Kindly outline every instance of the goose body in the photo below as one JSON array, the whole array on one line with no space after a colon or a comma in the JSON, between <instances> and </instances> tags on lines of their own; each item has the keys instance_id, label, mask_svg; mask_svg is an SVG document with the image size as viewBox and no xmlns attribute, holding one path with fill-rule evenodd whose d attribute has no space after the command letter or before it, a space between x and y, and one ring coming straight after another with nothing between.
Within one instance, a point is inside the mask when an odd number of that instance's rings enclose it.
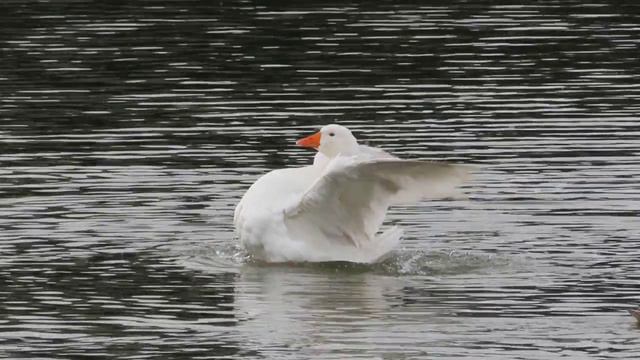
<instances>
[{"instance_id":1,"label":"goose body","mask_svg":"<svg viewBox=\"0 0 640 360\"><path fill-rule=\"evenodd\" d=\"M254 258L269 262L295 262L346 261L364 263L372 263L383 259L400 241L403 232L397 227L381 229L387 209L392 205L416 201L425 198L439 198L451 195L466 176L466 170L458 165L399 159L379 149L360 145L347 128L337 125L327 125L320 132L298 141L298 145L318 149L313 165L302 167L273 170L260 178L249 188L237 206L234 215L234 224L241 243Z\"/></svg>"}]
</instances>

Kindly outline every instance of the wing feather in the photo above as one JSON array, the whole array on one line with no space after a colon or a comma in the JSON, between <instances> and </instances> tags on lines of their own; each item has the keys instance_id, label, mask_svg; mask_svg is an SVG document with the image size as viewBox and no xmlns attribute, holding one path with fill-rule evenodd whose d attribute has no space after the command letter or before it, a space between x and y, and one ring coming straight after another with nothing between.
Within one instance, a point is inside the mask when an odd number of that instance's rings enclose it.
<instances>
[{"instance_id":1,"label":"wing feather","mask_svg":"<svg viewBox=\"0 0 640 360\"><path fill-rule=\"evenodd\" d=\"M313 236L315 232L320 231L317 235L341 241L359 247L372 240L382 224L387 210L390 205L417 201L423 198L442 198L454 194L456 187L468 177L469 170L462 166L442 163L384 158L360 162L347 158L335 158L329 165L324 175L317 179L303 195L298 203L285 211L285 218L290 229L300 232L300 236Z\"/></svg>"}]
</instances>

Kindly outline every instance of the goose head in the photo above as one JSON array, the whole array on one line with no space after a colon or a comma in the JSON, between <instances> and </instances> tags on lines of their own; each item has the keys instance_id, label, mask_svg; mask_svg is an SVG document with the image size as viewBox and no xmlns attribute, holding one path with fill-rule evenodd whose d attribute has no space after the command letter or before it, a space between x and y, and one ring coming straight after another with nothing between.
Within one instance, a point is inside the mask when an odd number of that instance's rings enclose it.
<instances>
[{"instance_id":1,"label":"goose head","mask_svg":"<svg viewBox=\"0 0 640 360\"><path fill-rule=\"evenodd\" d=\"M302 147L313 148L329 158L333 158L338 155L355 155L358 151L358 143L356 139L348 128L335 124L323 126L317 133L301 139L296 142L297 145Z\"/></svg>"}]
</instances>

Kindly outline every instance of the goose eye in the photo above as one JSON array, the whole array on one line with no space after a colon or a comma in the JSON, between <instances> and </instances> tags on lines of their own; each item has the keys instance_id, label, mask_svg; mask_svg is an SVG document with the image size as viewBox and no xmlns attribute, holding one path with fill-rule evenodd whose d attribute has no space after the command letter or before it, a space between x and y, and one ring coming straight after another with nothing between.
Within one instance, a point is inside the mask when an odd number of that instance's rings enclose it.
<instances>
[{"instance_id":1,"label":"goose eye","mask_svg":"<svg viewBox=\"0 0 640 360\"><path fill-rule=\"evenodd\" d=\"M335 136L335 133L331 132L330 131L329 136L333 136L331 137Z\"/></svg>"}]
</instances>

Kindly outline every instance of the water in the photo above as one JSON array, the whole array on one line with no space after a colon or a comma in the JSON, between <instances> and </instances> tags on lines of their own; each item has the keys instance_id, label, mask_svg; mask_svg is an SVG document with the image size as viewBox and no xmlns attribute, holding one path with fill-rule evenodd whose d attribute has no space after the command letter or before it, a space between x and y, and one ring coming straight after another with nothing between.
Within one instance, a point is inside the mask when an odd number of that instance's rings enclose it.
<instances>
[{"instance_id":1,"label":"water","mask_svg":"<svg viewBox=\"0 0 640 360\"><path fill-rule=\"evenodd\" d=\"M0 71L0 357L58 359L87 357L129 359L206 358L243 359L406 359L429 358L460 359L637 358L640 353L640 331L625 310L640 303L640 164L639 5L614 1L570 1L515 5L484 1L402 2L329 2L171 1L105 2L53 1L2 1ZM388 218L407 231L402 247L386 262L372 266L345 264L266 266L250 262L233 239L232 211L245 189L261 174L271 169L310 163L311 153L293 146L293 141L323 124L340 121L365 141L407 158L446 160L480 165L482 169L466 189L470 200L428 202L393 209Z\"/></svg>"}]
</instances>

